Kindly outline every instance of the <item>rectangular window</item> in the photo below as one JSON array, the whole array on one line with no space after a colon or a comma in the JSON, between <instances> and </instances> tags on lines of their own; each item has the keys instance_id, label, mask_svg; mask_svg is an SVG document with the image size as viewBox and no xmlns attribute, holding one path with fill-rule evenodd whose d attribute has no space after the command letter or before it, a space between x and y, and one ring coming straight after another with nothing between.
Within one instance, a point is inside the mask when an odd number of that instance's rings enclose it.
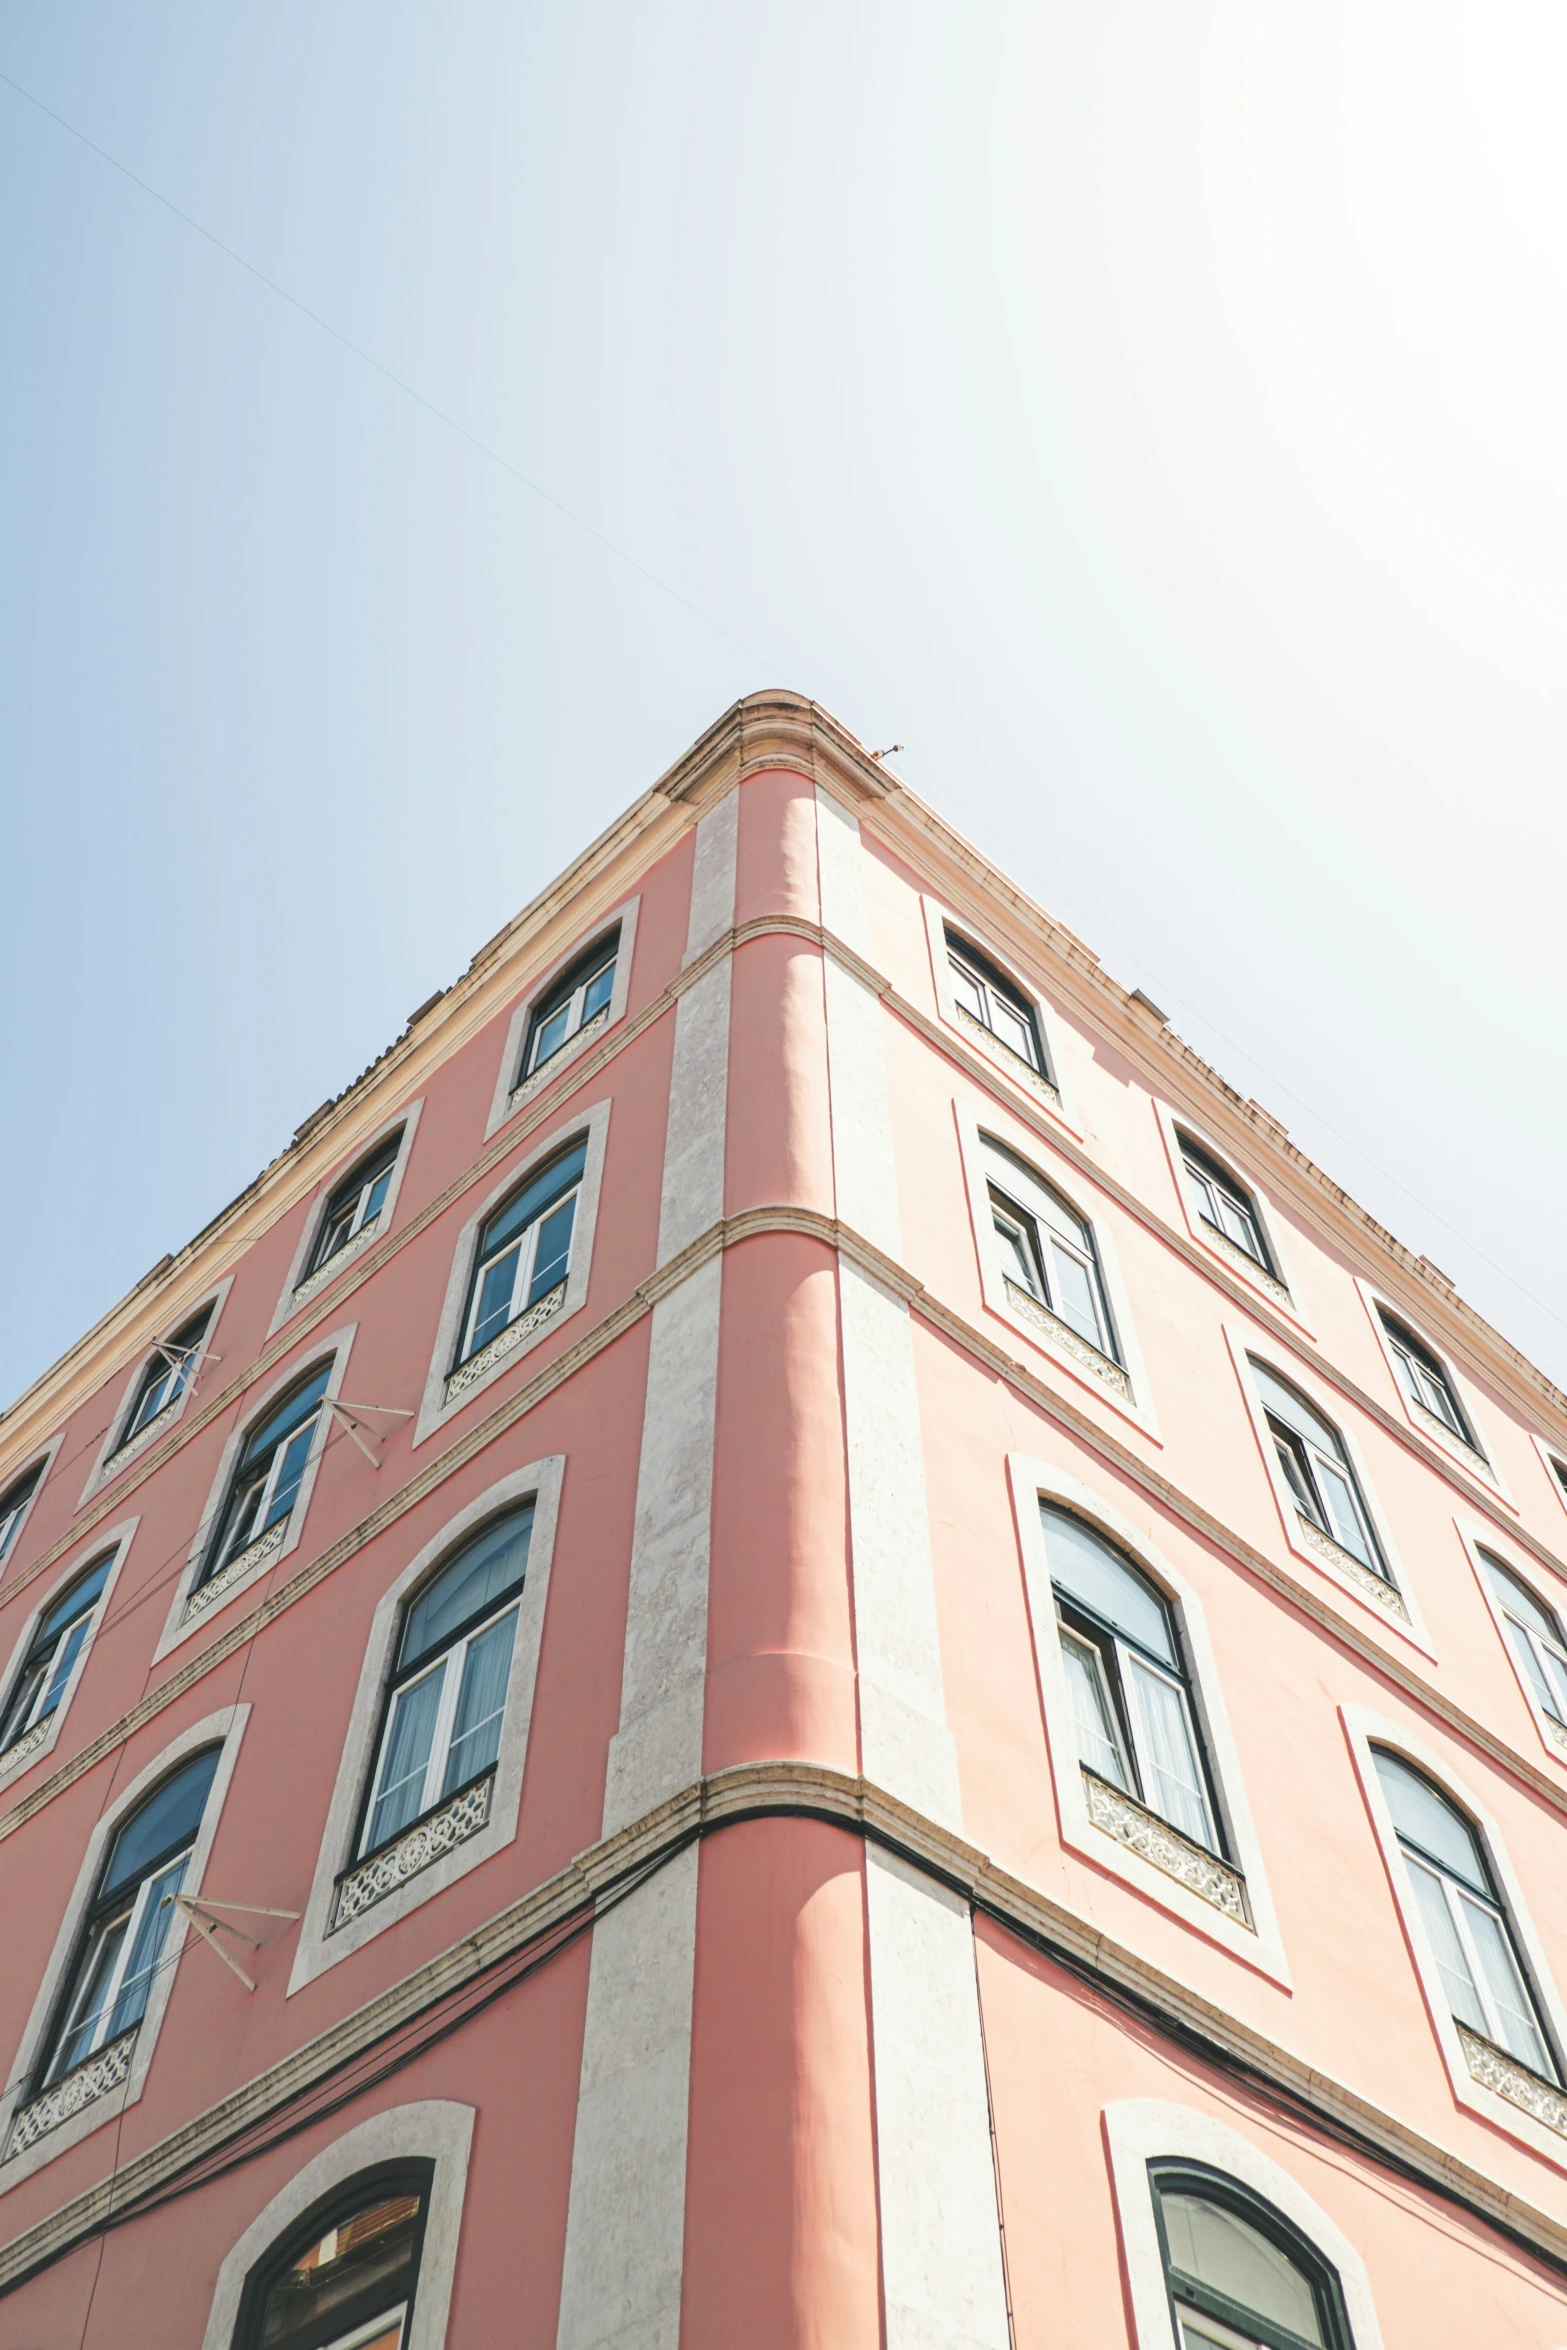
<instances>
[{"instance_id":1,"label":"rectangular window","mask_svg":"<svg viewBox=\"0 0 1567 2350\"><path fill-rule=\"evenodd\" d=\"M585 1028L606 1014L612 998L619 944L618 925L554 983L532 1011L519 1077L519 1084L539 1070Z\"/></svg>"},{"instance_id":2,"label":"rectangular window","mask_svg":"<svg viewBox=\"0 0 1567 2350\"><path fill-rule=\"evenodd\" d=\"M486 1220L480 1234L459 1363L477 1353L523 1313L565 1282L568 1273L577 1202L586 1160L585 1138L543 1169Z\"/></svg>"},{"instance_id":3,"label":"rectangular window","mask_svg":"<svg viewBox=\"0 0 1567 2350\"><path fill-rule=\"evenodd\" d=\"M319 1270L377 1219L385 1203L403 1139L401 1132L389 1138L373 1155L339 1184L330 1196L302 1280Z\"/></svg>"},{"instance_id":4,"label":"rectangular window","mask_svg":"<svg viewBox=\"0 0 1567 2350\"><path fill-rule=\"evenodd\" d=\"M325 1363L266 1414L244 1443L215 1539L197 1586L207 1581L292 1511L307 1467L332 1366Z\"/></svg>"},{"instance_id":5,"label":"rectangular window","mask_svg":"<svg viewBox=\"0 0 1567 2350\"><path fill-rule=\"evenodd\" d=\"M144 1370L116 1450L126 1444L173 1403L188 1386L213 1313L210 1305L167 1340L160 1341Z\"/></svg>"}]
</instances>

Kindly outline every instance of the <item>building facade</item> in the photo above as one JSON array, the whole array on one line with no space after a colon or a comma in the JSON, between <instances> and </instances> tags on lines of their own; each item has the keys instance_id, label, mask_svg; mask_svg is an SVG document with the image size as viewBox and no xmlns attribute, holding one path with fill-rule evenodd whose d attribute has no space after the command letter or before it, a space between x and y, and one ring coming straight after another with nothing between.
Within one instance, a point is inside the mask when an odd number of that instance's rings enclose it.
<instances>
[{"instance_id":1,"label":"building facade","mask_svg":"<svg viewBox=\"0 0 1567 2350\"><path fill-rule=\"evenodd\" d=\"M869 2350L1368 2349L1567 2341L1567 1400L1037 908L809 701L771 693L739 703L188 1247L149 1276L0 1420L0 2350Z\"/></svg>"}]
</instances>

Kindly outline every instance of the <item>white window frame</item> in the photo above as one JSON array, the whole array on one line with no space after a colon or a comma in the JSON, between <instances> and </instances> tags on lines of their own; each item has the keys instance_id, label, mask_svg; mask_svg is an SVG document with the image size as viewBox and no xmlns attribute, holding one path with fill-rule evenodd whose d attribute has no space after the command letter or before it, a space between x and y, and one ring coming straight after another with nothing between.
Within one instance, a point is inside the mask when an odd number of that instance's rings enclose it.
<instances>
[{"instance_id":1,"label":"white window frame","mask_svg":"<svg viewBox=\"0 0 1567 2350\"><path fill-rule=\"evenodd\" d=\"M125 1432L145 1376L166 1342L163 1337L141 1349L128 1375L77 1504L78 1509L185 1417L208 1359L234 1277L229 1276L190 1299L176 1314L163 1313L159 1320L170 1336L187 1325L206 1308L208 1312L207 1328L189 1360L189 1371L174 1401L134 1436Z\"/></svg>"},{"instance_id":2,"label":"white window frame","mask_svg":"<svg viewBox=\"0 0 1567 2350\"><path fill-rule=\"evenodd\" d=\"M1224 1324L1224 1332L1247 1413L1268 1480L1286 1547L1296 1557L1356 1601L1363 1614L1434 1659L1436 1654L1419 1601L1391 1535L1387 1517L1379 1503L1356 1432L1348 1421L1345 1399L1328 1390L1314 1372L1256 1328ZM1283 1471L1248 1357L1256 1354L1284 1384L1295 1388L1340 1437L1376 1544L1388 1568L1396 1606L1363 1585L1351 1568L1311 1544Z\"/></svg>"},{"instance_id":3,"label":"white window frame","mask_svg":"<svg viewBox=\"0 0 1567 2350\"><path fill-rule=\"evenodd\" d=\"M1232 1152L1196 1120L1155 1099L1155 1115L1185 1229L1204 1252L1238 1278L1308 1335L1310 1328L1302 1311L1282 1234L1282 1219L1253 1175L1242 1168ZM1195 1201L1182 1150L1183 1133L1226 1175L1248 1202L1276 1271L1272 1275L1203 1219Z\"/></svg>"},{"instance_id":4,"label":"white window frame","mask_svg":"<svg viewBox=\"0 0 1567 2350\"><path fill-rule=\"evenodd\" d=\"M1062 1845L1285 1988L1292 1980L1202 1605L1194 1588L1138 1524L1095 1489L1036 1456L1008 1456L1008 1477L1021 1551L1046 1741L1051 1762ZM1247 1928L1094 1822L1089 1812L1046 1543L1040 1520L1041 1501L1077 1515L1127 1556L1161 1590L1170 1606L1187 1667L1187 1691L1231 1868L1243 1876L1252 1922ZM1166 1964L1167 1947L1157 1935L1150 1937L1149 1952Z\"/></svg>"},{"instance_id":5,"label":"white window frame","mask_svg":"<svg viewBox=\"0 0 1567 2350\"><path fill-rule=\"evenodd\" d=\"M938 1022L964 1044L971 1061L977 1061L987 1075L1000 1074L1029 1101L1077 1136L1081 1131L1069 1090L1059 1024L1053 1010L1040 995L1037 986L979 925L927 893L921 896ZM967 939L1014 987L1031 1010L1047 1068L1044 1074L1031 1071L1000 1039L993 1039L996 1050L990 1051L957 1002L948 961L947 930Z\"/></svg>"},{"instance_id":6,"label":"white window frame","mask_svg":"<svg viewBox=\"0 0 1567 2350\"><path fill-rule=\"evenodd\" d=\"M176 1582L166 1621L152 1660L155 1664L186 1640L206 1632L262 1576L271 1574L301 1543L322 1457L334 1426L334 1416L327 1407L341 1393L357 1325L350 1323L334 1332L301 1342L299 1354L258 1394L254 1395L225 1443L183 1570ZM228 1499L231 1479L248 1434L284 1394L329 1357L331 1365L307 1462L280 1542L227 1587L211 1606L187 1621L184 1610L198 1583L216 1523ZM275 1475L280 1462L274 1458L271 1473Z\"/></svg>"},{"instance_id":7,"label":"white window frame","mask_svg":"<svg viewBox=\"0 0 1567 2350\"><path fill-rule=\"evenodd\" d=\"M1563 1620L1563 1602L1545 1587L1538 1560L1521 1561L1496 1528L1455 1517L1454 1522L1476 1580L1543 1746L1558 1767L1567 1768L1567 1702L1563 1708L1564 1722L1555 1728L1517 1652L1511 1620L1492 1584L1483 1553L1493 1555L1560 1627ZM1533 1649L1538 1637L1530 1627L1524 1632ZM1567 1637L1563 1637L1563 1663L1567 1666Z\"/></svg>"},{"instance_id":8,"label":"white window frame","mask_svg":"<svg viewBox=\"0 0 1567 2350\"><path fill-rule=\"evenodd\" d=\"M444 2350L454 2280L476 2109L454 2101L432 2100L384 2109L337 2137L288 2181L257 2214L227 2253L219 2268L201 2350L231 2350L245 2288L252 2271L314 2206L359 2174L391 2162L429 2160L435 2165L426 2212L412 2322L402 2350Z\"/></svg>"},{"instance_id":9,"label":"white window frame","mask_svg":"<svg viewBox=\"0 0 1567 2350\"><path fill-rule=\"evenodd\" d=\"M552 1454L510 1473L473 1496L409 1562L376 1602L330 1805L299 1932L287 1995L292 1995L515 1841L566 1457ZM355 1833L367 1806L368 1783L377 1766L384 1703L408 1599L470 1532L531 1495L534 1499L534 1521L508 1680L505 1712L488 1819L482 1828L349 1922L330 1931L338 1876L356 1860Z\"/></svg>"},{"instance_id":10,"label":"white window frame","mask_svg":"<svg viewBox=\"0 0 1567 2350\"><path fill-rule=\"evenodd\" d=\"M105 1585L92 1610L89 1627L73 1661L67 1681L42 1739L25 1755L8 1762L0 1756L0 1789L7 1789L46 1758L55 1747L97 1637L113 1599L114 1590L140 1522L139 1516L131 1516L97 1533L79 1548L69 1564L52 1579L48 1588L26 1618L0 1679L0 1708L8 1700L40 1622L71 1585L108 1550L114 1553Z\"/></svg>"},{"instance_id":11,"label":"white window frame","mask_svg":"<svg viewBox=\"0 0 1567 2350\"><path fill-rule=\"evenodd\" d=\"M49 1442L18 1461L0 1481L0 1494L10 1493L36 1471L34 1481L0 1554L0 1581L15 1558L34 1508L47 1482L65 1435L63 1428Z\"/></svg>"},{"instance_id":12,"label":"white window frame","mask_svg":"<svg viewBox=\"0 0 1567 2350\"><path fill-rule=\"evenodd\" d=\"M492 1336L500 1336L527 1308L528 1294L532 1286L540 1239L544 1226L570 1198L574 1206L572 1239L575 1243L575 1209L579 1202L586 1169L577 1177L574 1189L564 1190L536 1211L531 1221L485 1256L476 1247L471 1292L453 1367L458 1368L481 1348L474 1344L485 1282L489 1270L515 1248L516 1256L506 1317ZM568 1274L573 1247L568 1245L567 1262Z\"/></svg>"},{"instance_id":13,"label":"white window frame","mask_svg":"<svg viewBox=\"0 0 1567 2350\"><path fill-rule=\"evenodd\" d=\"M1418 1317L1359 1275L1355 1283L1397 1395L1401 1415L1410 1428L1439 1447L1445 1457L1469 1477L1515 1505L1489 1448L1472 1384L1459 1373L1449 1352L1434 1342ZM1384 1314L1404 1325L1438 1362L1474 1439L1473 1445L1450 1430L1441 1416L1411 1399Z\"/></svg>"},{"instance_id":14,"label":"white window frame","mask_svg":"<svg viewBox=\"0 0 1567 2350\"><path fill-rule=\"evenodd\" d=\"M304 1304L326 1287L376 1239L386 1236L393 1228L400 1193L426 1097L420 1096L369 1128L348 1152L340 1149L330 1172L317 1185L309 1201L267 1333L269 1338ZM400 1126L403 1131L386 1196L372 1224L359 1230L345 1248L313 1272L307 1272L334 1192L358 1165L368 1160Z\"/></svg>"},{"instance_id":15,"label":"white window frame","mask_svg":"<svg viewBox=\"0 0 1567 2350\"><path fill-rule=\"evenodd\" d=\"M1407 1728L1363 1707L1346 1705L1339 1709L1388 1874L1403 1935L1414 1962L1417 1980L1457 2103L1548 2160L1556 2169L1567 2172L1567 2139L1470 2075L1448 1999L1377 1770L1373 1746L1385 1747L1426 1775L1465 1815L1478 1836L1531 1989L1556 2049L1567 2050L1567 2015L1496 1821L1440 1756Z\"/></svg>"},{"instance_id":16,"label":"white window frame","mask_svg":"<svg viewBox=\"0 0 1567 2350\"><path fill-rule=\"evenodd\" d=\"M1336 2272L1355 2350L1384 2350L1365 2260L1349 2237L1289 2173L1226 2122L1195 2107L1150 2098L1112 2102L1102 2112L1119 2239L1134 2318L1137 2350L1179 2350L1155 2214L1150 2165L1164 2160L1195 2163L1230 2179L1273 2206ZM1321 2163L1325 2185L1346 2189L1331 2163ZM1303 2149L1302 2163L1316 2159Z\"/></svg>"},{"instance_id":17,"label":"white window frame","mask_svg":"<svg viewBox=\"0 0 1567 2350\"><path fill-rule=\"evenodd\" d=\"M626 1015L640 902L638 894L615 906L588 927L539 975L511 1012L485 1130L486 1141L519 1110L546 1090L592 1045L604 1038ZM525 1077L519 1069L534 1008L567 968L584 956L618 923L620 932L614 981L605 1022L586 1035L580 1028L539 1070Z\"/></svg>"},{"instance_id":18,"label":"white window frame","mask_svg":"<svg viewBox=\"0 0 1567 2350\"><path fill-rule=\"evenodd\" d=\"M1553 1444L1531 1429L1532 1442L1540 1458L1543 1471L1558 1504L1567 1511L1567 1484L1555 1465L1560 1462L1567 1471L1567 1444Z\"/></svg>"},{"instance_id":19,"label":"white window frame","mask_svg":"<svg viewBox=\"0 0 1567 2350\"><path fill-rule=\"evenodd\" d=\"M0 2095L0 2147L4 2143L17 2109L36 2093L34 2076L69 1973L77 1955L80 1930L113 1835L146 1794L200 1748L220 1744L222 1749L182 1885L185 1895L199 1893L251 1708L242 1702L220 1710L189 1726L140 1770L94 1824L23 2034L5 2077L9 2085ZM187 1930L185 1914L175 1910L139 2028L127 2079L121 2084L0 2166L0 2197L141 2099L177 1977Z\"/></svg>"},{"instance_id":20,"label":"white window frame","mask_svg":"<svg viewBox=\"0 0 1567 2350\"><path fill-rule=\"evenodd\" d=\"M611 1105L603 1101L561 1116L548 1131L531 1134L488 1193L469 1212L457 1234L447 1286L412 1442L417 1449L500 1378L512 1373L536 1346L553 1338L587 1300ZM564 1297L558 1311L449 1397L446 1389L452 1373L462 1367L456 1351L472 1305L474 1269L480 1235L489 1215L551 1158L583 1134L588 1145L579 1193Z\"/></svg>"},{"instance_id":21,"label":"white window frame","mask_svg":"<svg viewBox=\"0 0 1567 2350\"><path fill-rule=\"evenodd\" d=\"M1087 1181L1074 1170L1058 1169L1042 1136L1033 1131L1020 1131L986 1104L986 1128L1008 1149L1039 1170L1039 1176L1093 1232L1101 1286L1113 1328L1126 1389L1079 1358L1066 1340L1027 1316L1007 1293L1004 1263L993 1225L990 1165L977 1116L962 1100L954 1100L983 1304L1034 1349L1067 1372L1082 1389L1158 1441L1159 1429L1126 1289L1120 1273L1107 1203L1096 1200L1090 1213L1078 1203Z\"/></svg>"}]
</instances>

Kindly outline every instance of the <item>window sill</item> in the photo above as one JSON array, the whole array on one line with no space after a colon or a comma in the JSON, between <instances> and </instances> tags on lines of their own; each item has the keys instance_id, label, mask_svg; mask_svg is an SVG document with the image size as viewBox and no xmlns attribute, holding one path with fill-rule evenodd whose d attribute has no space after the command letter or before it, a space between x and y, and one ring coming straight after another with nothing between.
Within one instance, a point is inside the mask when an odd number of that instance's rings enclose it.
<instances>
[{"instance_id":1,"label":"window sill","mask_svg":"<svg viewBox=\"0 0 1567 2350\"><path fill-rule=\"evenodd\" d=\"M445 1402L450 1405L487 1377L489 1373L522 1345L523 1341L552 1320L562 1310L567 1284L563 1281L528 1308L483 1348L460 1365L448 1377L445 1384Z\"/></svg>"},{"instance_id":2,"label":"window sill","mask_svg":"<svg viewBox=\"0 0 1567 2350\"><path fill-rule=\"evenodd\" d=\"M1199 1227L1203 1241L1298 1318L1293 1298L1287 1286L1250 1254L1204 1218L1199 1218Z\"/></svg>"},{"instance_id":3,"label":"window sill","mask_svg":"<svg viewBox=\"0 0 1567 2350\"><path fill-rule=\"evenodd\" d=\"M41 2139L126 2082L140 2026L136 2025L16 2111L0 2162L7 2162L26 2152Z\"/></svg>"},{"instance_id":4,"label":"window sill","mask_svg":"<svg viewBox=\"0 0 1567 2350\"><path fill-rule=\"evenodd\" d=\"M1084 1767L1081 1772L1090 1822L1237 1923L1255 1932L1243 1877L1223 1860L1191 1841L1143 1805Z\"/></svg>"},{"instance_id":5,"label":"window sill","mask_svg":"<svg viewBox=\"0 0 1567 2350\"><path fill-rule=\"evenodd\" d=\"M575 1059L586 1044L609 1024L611 1007L605 1006L587 1021L553 1054L512 1090L508 1102L508 1115L518 1109L540 1092Z\"/></svg>"},{"instance_id":6,"label":"window sill","mask_svg":"<svg viewBox=\"0 0 1567 2350\"><path fill-rule=\"evenodd\" d=\"M379 1214L364 1225L344 1246L336 1251L296 1286L292 1293L291 1304L295 1307L323 1288L367 1247L380 1231L384 1214Z\"/></svg>"},{"instance_id":7,"label":"window sill","mask_svg":"<svg viewBox=\"0 0 1567 2350\"><path fill-rule=\"evenodd\" d=\"M0 1778L5 1777L15 1770L41 1747L55 1724L56 1709L52 1709L0 1754Z\"/></svg>"},{"instance_id":8,"label":"window sill","mask_svg":"<svg viewBox=\"0 0 1567 2350\"><path fill-rule=\"evenodd\" d=\"M1025 1059L1003 1043L986 1026L959 1003L953 1007L957 1022L965 1035L973 1040L1000 1070L1059 1112L1062 1108L1061 1097L1057 1088Z\"/></svg>"},{"instance_id":9,"label":"window sill","mask_svg":"<svg viewBox=\"0 0 1567 2350\"><path fill-rule=\"evenodd\" d=\"M132 1435L126 1438L105 1460L101 1474L106 1478L116 1473L151 1445L177 1418L185 1400L185 1390Z\"/></svg>"},{"instance_id":10,"label":"window sill","mask_svg":"<svg viewBox=\"0 0 1567 2350\"><path fill-rule=\"evenodd\" d=\"M336 1932L488 1824L495 1778L494 1769L404 1831L400 1836L343 1874L338 1883L327 1933Z\"/></svg>"},{"instance_id":11,"label":"window sill","mask_svg":"<svg viewBox=\"0 0 1567 2350\"><path fill-rule=\"evenodd\" d=\"M235 1556L206 1582L198 1586L187 1598L181 1616L181 1625L187 1625L202 1616L267 1558L282 1547L290 1519L284 1517L268 1528L261 1537Z\"/></svg>"},{"instance_id":12,"label":"window sill","mask_svg":"<svg viewBox=\"0 0 1567 2350\"><path fill-rule=\"evenodd\" d=\"M1459 2024L1455 2024L1467 2068L1474 2080L1558 2134L1567 2137L1567 2094L1494 2044Z\"/></svg>"},{"instance_id":13,"label":"window sill","mask_svg":"<svg viewBox=\"0 0 1567 2350\"><path fill-rule=\"evenodd\" d=\"M1013 1311L1035 1325L1057 1346L1125 1400L1131 1402L1131 1382L1122 1367L1089 1342L1018 1283L1003 1275L1006 1297Z\"/></svg>"},{"instance_id":14,"label":"window sill","mask_svg":"<svg viewBox=\"0 0 1567 2350\"><path fill-rule=\"evenodd\" d=\"M1407 1627L1412 1623L1402 1596L1394 1585L1365 1565L1319 1528L1304 1513L1297 1511L1296 1516L1302 1539L1308 1550L1387 1614L1396 1617Z\"/></svg>"}]
</instances>

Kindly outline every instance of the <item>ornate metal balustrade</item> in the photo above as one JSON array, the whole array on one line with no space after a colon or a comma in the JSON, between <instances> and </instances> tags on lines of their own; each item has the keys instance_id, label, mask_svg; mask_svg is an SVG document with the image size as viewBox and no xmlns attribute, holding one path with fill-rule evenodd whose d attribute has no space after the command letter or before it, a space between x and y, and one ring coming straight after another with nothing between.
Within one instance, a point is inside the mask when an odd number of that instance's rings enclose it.
<instances>
[{"instance_id":1,"label":"ornate metal balustrade","mask_svg":"<svg viewBox=\"0 0 1567 2350\"><path fill-rule=\"evenodd\" d=\"M120 1444L104 1461L104 1474L116 1472L149 1447L174 1420L184 1399L183 1389L150 1420Z\"/></svg>"},{"instance_id":2,"label":"ornate metal balustrade","mask_svg":"<svg viewBox=\"0 0 1567 2350\"><path fill-rule=\"evenodd\" d=\"M381 1228L382 1213L367 1221L353 1237L297 1285L292 1294L295 1306L304 1301L327 1283L370 1244Z\"/></svg>"},{"instance_id":3,"label":"ornate metal balustrade","mask_svg":"<svg viewBox=\"0 0 1567 2350\"><path fill-rule=\"evenodd\" d=\"M1029 1063L1003 1043L978 1019L960 1003L953 1007L963 1028L997 1067L1059 1111L1061 1099L1058 1089Z\"/></svg>"},{"instance_id":4,"label":"ornate metal balustrade","mask_svg":"<svg viewBox=\"0 0 1567 2350\"><path fill-rule=\"evenodd\" d=\"M282 1546L288 1523L287 1517L279 1520L244 1550L238 1553L207 1581L192 1591L184 1604L182 1622L190 1622L209 1610L256 1566Z\"/></svg>"},{"instance_id":5,"label":"ornate metal balustrade","mask_svg":"<svg viewBox=\"0 0 1567 2350\"><path fill-rule=\"evenodd\" d=\"M1567 2097L1559 2087L1530 2070L1491 2042L1474 2034L1460 2024L1456 2027L1470 2076L1558 2134L1567 2136Z\"/></svg>"},{"instance_id":6,"label":"ornate metal balustrade","mask_svg":"<svg viewBox=\"0 0 1567 2350\"><path fill-rule=\"evenodd\" d=\"M1397 1588L1342 1547L1302 1512L1297 1512L1298 1522L1307 1547L1352 1582L1388 1614L1396 1616L1407 1624L1410 1620L1407 1606Z\"/></svg>"},{"instance_id":7,"label":"ornate metal balustrade","mask_svg":"<svg viewBox=\"0 0 1567 2350\"><path fill-rule=\"evenodd\" d=\"M1191 1841L1131 1797L1084 1768L1082 1775L1090 1819L1108 1834L1229 1917L1254 1931L1243 1877L1227 1863Z\"/></svg>"},{"instance_id":8,"label":"ornate metal balustrade","mask_svg":"<svg viewBox=\"0 0 1567 2350\"><path fill-rule=\"evenodd\" d=\"M492 1772L410 1827L401 1836L343 1874L338 1881L328 1933L347 1924L483 1828L489 1820L494 1778Z\"/></svg>"},{"instance_id":9,"label":"ornate metal balustrade","mask_svg":"<svg viewBox=\"0 0 1567 2350\"><path fill-rule=\"evenodd\" d=\"M1004 1286L1010 1304L1027 1319L1034 1323L1077 1362L1126 1399L1132 1398L1130 1382L1123 1368L1081 1336L1020 1284L1004 1275Z\"/></svg>"},{"instance_id":10,"label":"ornate metal balustrade","mask_svg":"<svg viewBox=\"0 0 1567 2350\"><path fill-rule=\"evenodd\" d=\"M44 1715L19 1739L0 1753L0 1776L7 1774L22 1763L42 1745L54 1720L54 1708Z\"/></svg>"},{"instance_id":11,"label":"ornate metal balustrade","mask_svg":"<svg viewBox=\"0 0 1567 2350\"><path fill-rule=\"evenodd\" d=\"M575 1057L575 1049L608 1024L611 1008L607 1004L581 1025L558 1053L552 1056L514 1088L509 1098L508 1109L515 1110L547 1085L563 1066L562 1053Z\"/></svg>"},{"instance_id":12,"label":"ornate metal balustrade","mask_svg":"<svg viewBox=\"0 0 1567 2350\"><path fill-rule=\"evenodd\" d=\"M492 1367L503 1361L520 1346L523 1340L552 1319L560 1310L564 1301L566 1285L564 1281L537 1301L486 1345L452 1372L446 1381L445 1396L448 1403L466 1392L485 1376Z\"/></svg>"},{"instance_id":13,"label":"ornate metal balustrade","mask_svg":"<svg viewBox=\"0 0 1567 2350\"><path fill-rule=\"evenodd\" d=\"M139 2026L134 2026L15 2112L0 2163L12 2160L80 2112L121 2086L127 2080Z\"/></svg>"},{"instance_id":14,"label":"ornate metal balustrade","mask_svg":"<svg viewBox=\"0 0 1567 2350\"><path fill-rule=\"evenodd\" d=\"M1253 1280L1293 1311L1293 1300L1287 1286L1252 1256L1216 1227L1202 1220L1202 1234L1206 1243L1233 1262Z\"/></svg>"}]
</instances>

